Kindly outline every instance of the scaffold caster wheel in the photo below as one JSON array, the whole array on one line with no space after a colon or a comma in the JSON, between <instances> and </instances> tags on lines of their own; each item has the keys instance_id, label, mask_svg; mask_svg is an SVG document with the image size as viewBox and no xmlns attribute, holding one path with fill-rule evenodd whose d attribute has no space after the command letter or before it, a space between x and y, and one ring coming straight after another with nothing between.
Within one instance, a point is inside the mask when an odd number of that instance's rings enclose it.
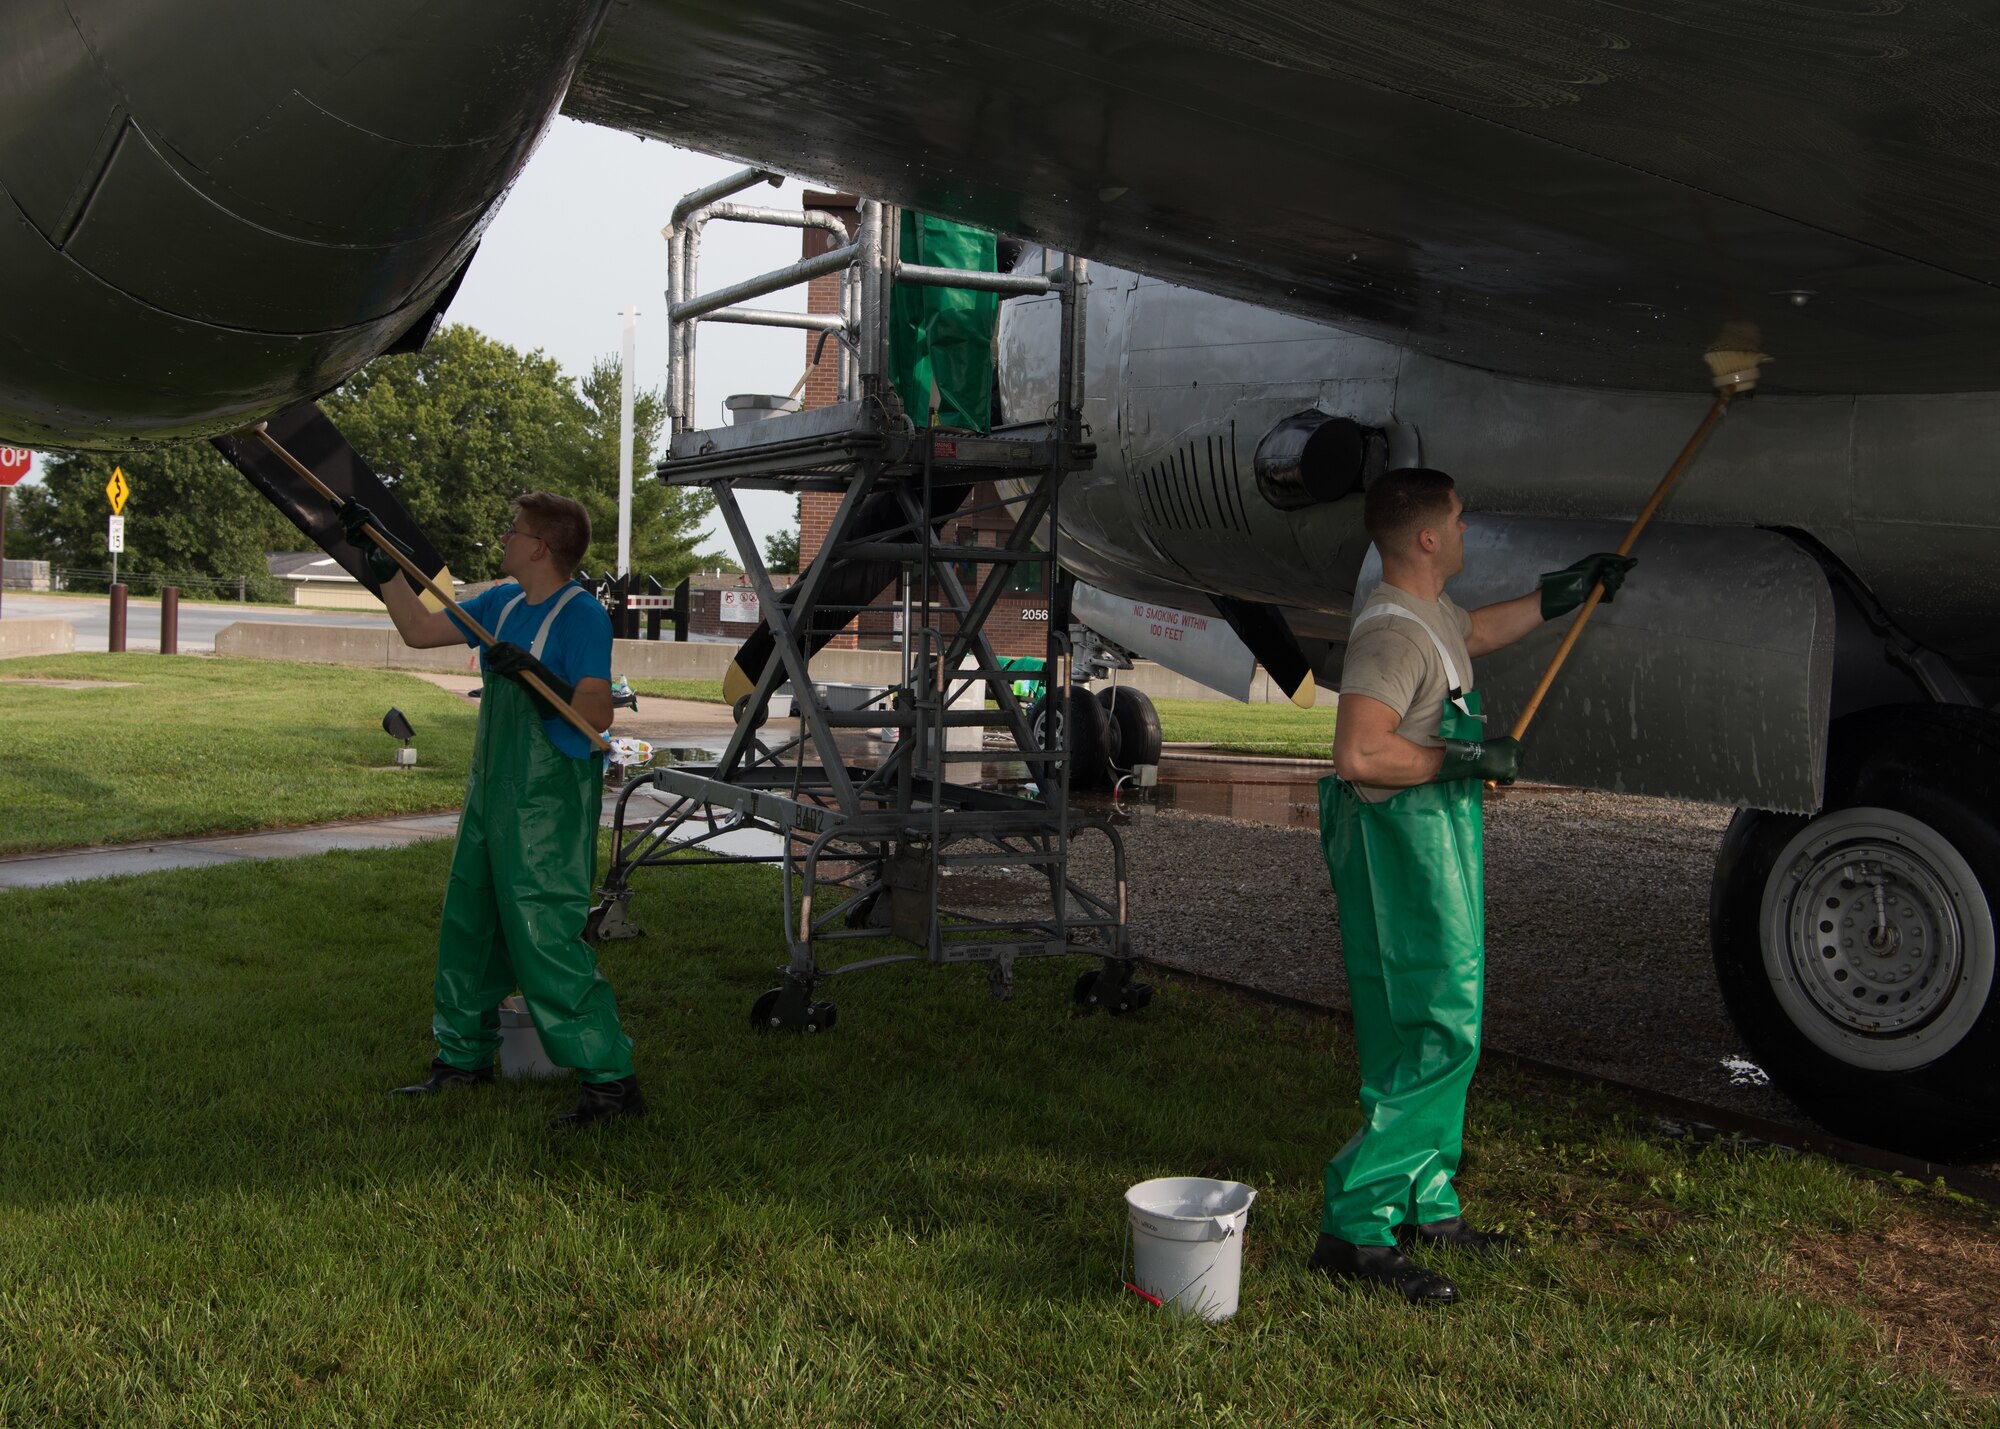
<instances>
[{"instance_id":1,"label":"scaffold caster wheel","mask_svg":"<svg viewBox=\"0 0 2000 1429\"><path fill-rule=\"evenodd\" d=\"M1085 1011L1093 1011L1101 1007L1114 1016L1138 1011L1150 1004L1154 995L1151 985L1133 981L1128 977L1121 980L1107 979L1102 968L1083 973L1074 985L1073 998L1077 1005Z\"/></svg>"},{"instance_id":2,"label":"scaffold caster wheel","mask_svg":"<svg viewBox=\"0 0 2000 1429\"><path fill-rule=\"evenodd\" d=\"M783 988L774 988L756 998L751 1013L751 1025L753 1030L767 1033L782 1028L782 1020L778 1014L778 1007Z\"/></svg>"},{"instance_id":3,"label":"scaffold caster wheel","mask_svg":"<svg viewBox=\"0 0 2000 1429\"><path fill-rule=\"evenodd\" d=\"M754 1031L767 1033L786 1030L803 1033L818 1033L832 1030L837 1021L837 1006L830 1001L812 1001L805 1003L801 1011L795 1001L789 1010L786 1006L785 987L771 989L757 998L751 1011L751 1025Z\"/></svg>"},{"instance_id":4,"label":"scaffold caster wheel","mask_svg":"<svg viewBox=\"0 0 2000 1429\"><path fill-rule=\"evenodd\" d=\"M1117 1002L1107 1004L1108 1009L1114 1016L1140 1011L1151 1003L1154 993L1153 987L1149 984L1127 981Z\"/></svg>"},{"instance_id":5,"label":"scaffold caster wheel","mask_svg":"<svg viewBox=\"0 0 2000 1429\"><path fill-rule=\"evenodd\" d=\"M605 895L588 913L583 931L584 940L594 943L642 937L642 929L626 917L631 894L628 890L621 893Z\"/></svg>"}]
</instances>

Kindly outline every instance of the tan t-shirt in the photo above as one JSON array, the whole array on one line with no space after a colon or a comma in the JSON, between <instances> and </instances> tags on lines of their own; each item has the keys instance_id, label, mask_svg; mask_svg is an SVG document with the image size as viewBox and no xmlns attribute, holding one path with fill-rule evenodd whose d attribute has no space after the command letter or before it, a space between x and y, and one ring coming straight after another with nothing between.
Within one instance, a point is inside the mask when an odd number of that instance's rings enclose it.
<instances>
[{"instance_id":1,"label":"tan t-shirt","mask_svg":"<svg viewBox=\"0 0 2000 1429\"><path fill-rule=\"evenodd\" d=\"M1450 686L1445 666L1431 640L1412 621L1401 616L1379 616L1360 626L1348 643L1339 690L1342 697L1357 695L1377 700L1401 715L1396 734L1420 745L1437 748L1443 742L1436 737ZM1470 615L1445 595L1435 602L1426 601L1385 583L1379 584L1355 619L1374 607L1388 603L1409 611L1436 633L1455 664L1466 691L1473 687L1472 665L1465 643L1471 628ZM1401 791L1390 787L1356 784L1351 786L1365 802L1381 802Z\"/></svg>"}]
</instances>

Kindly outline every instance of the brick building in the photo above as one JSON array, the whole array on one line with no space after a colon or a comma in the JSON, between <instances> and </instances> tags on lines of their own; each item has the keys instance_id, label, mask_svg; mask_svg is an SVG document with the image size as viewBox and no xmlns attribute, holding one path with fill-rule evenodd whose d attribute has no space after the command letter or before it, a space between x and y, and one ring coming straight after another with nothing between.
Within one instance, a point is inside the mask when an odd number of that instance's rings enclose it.
<instances>
[{"instance_id":1,"label":"brick building","mask_svg":"<svg viewBox=\"0 0 2000 1429\"><path fill-rule=\"evenodd\" d=\"M1046 652L1045 564L1018 566L988 620L986 630L998 655L1040 656ZM891 648L899 644L901 595L893 588L877 597L872 608L859 614L846 632L831 642L837 648ZM806 492L800 498L800 569L820 550L840 500L838 492ZM947 544L1000 546L1013 525L1006 511L996 509L944 522L940 538ZM837 368L833 342L829 339L807 380L802 397L807 408L830 405L837 398ZM803 198L805 208L828 211L843 221L851 238L859 224L857 201L849 195L809 192ZM812 279L808 294L808 312L838 312L839 274ZM803 229L802 258L816 257L839 242L828 230ZM966 562L957 571L970 590L994 574L988 565ZM983 506L997 500L992 484L980 483L964 504L968 508ZM806 333L806 359L811 362L821 334Z\"/></svg>"},{"instance_id":2,"label":"brick building","mask_svg":"<svg viewBox=\"0 0 2000 1429\"><path fill-rule=\"evenodd\" d=\"M762 614L748 576L740 572L697 572L689 578L689 631L693 635L746 637L756 629ZM779 592L789 587L797 577L774 573L769 579Z\"/></svg>"}]
</instances>

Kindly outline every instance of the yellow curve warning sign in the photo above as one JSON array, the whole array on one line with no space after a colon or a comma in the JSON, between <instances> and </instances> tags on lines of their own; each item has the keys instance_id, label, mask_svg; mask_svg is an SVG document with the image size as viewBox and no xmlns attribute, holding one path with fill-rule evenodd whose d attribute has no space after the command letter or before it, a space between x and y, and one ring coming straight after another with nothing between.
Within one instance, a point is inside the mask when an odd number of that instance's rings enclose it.
<instances>
[{"instance_id":1,"label":"yellow curve warning sign","mask_svg":"<svg viewBox=\"0 0 2000 1429\"><path fill-rule=\"evenodd\" d=\"M120 467L114 467L114 471L105 488L105 493L109 501L114 515L122 514L122 509L130 494L129 484Z\"/></svg>"}]
</instances>

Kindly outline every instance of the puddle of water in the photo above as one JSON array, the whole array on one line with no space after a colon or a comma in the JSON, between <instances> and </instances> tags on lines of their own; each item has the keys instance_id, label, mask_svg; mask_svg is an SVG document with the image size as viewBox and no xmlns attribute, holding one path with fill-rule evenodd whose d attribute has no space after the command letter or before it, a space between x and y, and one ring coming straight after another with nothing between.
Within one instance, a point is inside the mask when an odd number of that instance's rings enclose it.
<instances>
[{"instance_id":1,"label":"puddle of water","mask_svg":"<svg viewBox=\"0 0 2000 1429\"><path fill-rule=\"evenodd\" d=\"M1318 772L1290 766L1274 766L1251 763L1177 760L1169 757L1162 760L1158 785L1149 791L1125 791L1120 802L1136 809L1173 809L1274 826L1292 828L1318 828Z\"/></svg>"}]
</instances>

